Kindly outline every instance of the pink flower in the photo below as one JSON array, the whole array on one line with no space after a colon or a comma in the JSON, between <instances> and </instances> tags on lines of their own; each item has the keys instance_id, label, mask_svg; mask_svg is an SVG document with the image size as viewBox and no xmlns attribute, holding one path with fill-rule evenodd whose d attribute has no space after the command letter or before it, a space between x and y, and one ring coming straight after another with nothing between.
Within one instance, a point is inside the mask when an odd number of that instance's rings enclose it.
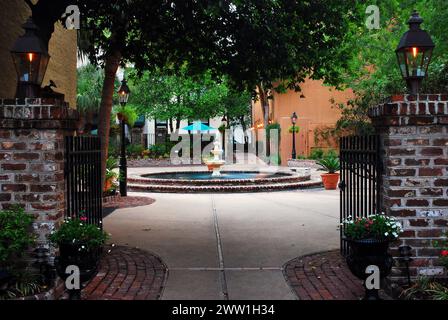
<instances>
[{"instance_id":1,"label":"pink flower","mask_svg":"<svg viewBox=\"0 0 448 320\"><path fill-rule=\"evenodd\" d=\"M448 250L442 250L441 253L442 256L447 257L448 255Z\"/></svg>"},{"instance_id":2,"label":"pink flower","mask_svg":"<svg viewBox=\"0 0 448 320\"><path fill-rule=\"evenodd\" d=\"M87 221L87 217L81 217L80 220L83 221Z\"/></svg>"}]
</instances>

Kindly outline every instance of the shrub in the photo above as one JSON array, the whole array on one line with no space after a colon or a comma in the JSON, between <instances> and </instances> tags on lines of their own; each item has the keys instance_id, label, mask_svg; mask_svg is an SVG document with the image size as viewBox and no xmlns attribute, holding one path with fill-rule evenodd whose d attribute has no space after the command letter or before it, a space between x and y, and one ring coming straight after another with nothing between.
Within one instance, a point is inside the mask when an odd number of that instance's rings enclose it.
<instances>
[{"instance_id":1,"label":"shrub","mask_svg":"<svg viewBox=\"0 0 448 320\"><path fill-rule=\"evenodd\" d=\"M318 160L322 159L324 155L324 151L320 148L313 148L311 151L310 155L310 159L317 160Z\"/></svg>"},{"instance_id":2,"label":"shrub","mask_svg":"<svg viewBox=\"0 0 448 320\"><path fill-rule=\"evenodd\" d=\"M441 264L447 268L448 268L448 232L447 232L444 239L440 241L437 241L437 240L433 242L434 247L440 249L440 254L439 259Z\"/></svg>"},{"instance_id":3,"label":"shrub","mask_svg":"<svg viewBox=\"0 0 448 320\"><path fill-rule=\"evenodd\" d=\"M329 149L325 155L325 157L330 158L338 158L339 156L337 151L333 149Z\"/></svg>"},{"instance_id":4,"label":"shrub","mask_svg":"<svg viewBox=\"0 0 448 320\"><path fill-rule=\"evenodd\" d=\"M12 261L20 257L24 251L34 244L35 238L31 228L35 217L25 212L23 208L17 206L11 209L0 211L0 267L11 266Z\"/></svg>"},{"instance_id":5,"label":"shrub","mask_svg":"<svg viewBox=\"0 0 448 320\"><path fill-rule=\"evenodd\" d=\"M140 157L145 149L143 145L139 144L129 144L126 148L127 156L134 158L136 158Z\"/></svg>"}]
</instances>

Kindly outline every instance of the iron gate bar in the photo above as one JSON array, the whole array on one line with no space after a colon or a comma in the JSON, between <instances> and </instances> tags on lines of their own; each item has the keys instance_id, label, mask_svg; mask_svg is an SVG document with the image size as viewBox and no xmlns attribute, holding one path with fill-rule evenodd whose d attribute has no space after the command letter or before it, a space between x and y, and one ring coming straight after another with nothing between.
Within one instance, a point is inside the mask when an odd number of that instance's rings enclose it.
<instances>
[{"instance_id":1,"label":"iron gate bar","mask_svg":"<svg viewBox=\"0 0 448 320\"><path fill-rule=\"evenodd\" d=\"M66 136L65 141L66 146L65 163L66 204L66 217L78 218L83 211L86 216L89 223L102 226L102 201L101 178L101 160L100 139L97 137L76 137Z\"/></svg>"},{"instance_id":2,"label":"iron gate bar","mask_svg":"<svg viewBox=\"0 0 448 320\"><path fill-rule=\"evenodd\" d=\"M370 214L379 213L381 208L380 199L380 190L382 170L380 152L380 140L378 135L372 135L368 136L350 136L340 138L340 159L341 165L340 174L340 223L350 216L355 219L358 217L365 217ZM341 253L345 256L348 252L348 246L343 236L344 232L343 225L340 228L340 237Z\"/></svg>"}]
</instances>

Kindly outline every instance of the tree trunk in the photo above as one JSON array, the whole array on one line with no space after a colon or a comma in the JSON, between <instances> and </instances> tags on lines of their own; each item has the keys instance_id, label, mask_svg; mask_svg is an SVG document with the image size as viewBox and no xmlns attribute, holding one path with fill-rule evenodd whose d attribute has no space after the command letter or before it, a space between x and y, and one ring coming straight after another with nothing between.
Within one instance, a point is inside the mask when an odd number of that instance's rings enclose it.
<instances>
[{"instance_id":1,"label":"tree trunk","mask_svg":"<svg viewBox=\"0 0 448 320\"><path fill-rule=\"evenodd\" d=\"M263 122L265 129L268 125L269 123L269 105L268 94L265 89L264 89L262 84L258 85L258 90L259 94L260 104L262 108L263 114Z\"/></svg>"},{"instance_id":2,"label":"tree trunk","mask_svg":"<svg viewBox=\"0 0 448 320\"><path fill-rule=\"evenodd\" d=\"M266 155L269 160L270 152L270 143L269 134L267 130L267 128L269 124L269 105L268 94L266 90L264 88L262 84L261 83L258 87L259 98L263 113L263 121L264 127L266 131L266 142L265 146L266 150Z\"/></svg>"},{"instance_id":3,"label":"tree trunk","mask_svg":"<svg viewBox=\"0 0 448 320\"><path fill-rule=\"evenodd\" d=\"M102 91L101 103L99 113L98 134L101 140L101 146L102 160L101 162L102 178L103 186L106 170L106 162L108 155L109 136L110 128L111 111L112 111L114 88L116 73L120 63L121 57L121 52L116 51L106 58L105 65L105 76Z\"/></svg>"},{"instance_id":4,"label":"tree trunk","mask_svg":"<svg viewBox=\"0 0 448 320\"><path fill-rule=\"evenodd\" d=\"M181 121L181 117L179 115L176 119L176 130L177 132L180 128Z\"/></svg>"},{"instance_id":5,"label":"tree trunk","mask_svg":"<svg viewBox=\"0 0 448 320\"><path fill-rule=\"evenodd\" d=\"M169 120L169 124L170 132L171 132L175 131L172 129L174 129L173 124L173 117L170 117Z\"/></svg>"}]
</instances>

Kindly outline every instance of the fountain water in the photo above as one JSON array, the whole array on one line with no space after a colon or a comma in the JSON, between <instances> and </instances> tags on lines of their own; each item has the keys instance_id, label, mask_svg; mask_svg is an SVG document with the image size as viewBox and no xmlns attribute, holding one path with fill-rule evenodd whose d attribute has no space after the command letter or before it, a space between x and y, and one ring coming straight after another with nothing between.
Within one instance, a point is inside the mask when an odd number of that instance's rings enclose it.
<instances>
[{"instance_id":1,"label":"fountain water","mask_svg":"<svg viewBox=\"0 0 448 320\"><path fill-rule=\"evenodd\" d=\"M221 158L223 151L221 147L220 149L220 144L217 140L214 143L214 148L211 152L213 155L213 159L204 161L210 171L213 171L211 176L213 177L217 177L221 176L220 168L225 164L225 161L221 159Z\"/></svg>"}]
</instances>

